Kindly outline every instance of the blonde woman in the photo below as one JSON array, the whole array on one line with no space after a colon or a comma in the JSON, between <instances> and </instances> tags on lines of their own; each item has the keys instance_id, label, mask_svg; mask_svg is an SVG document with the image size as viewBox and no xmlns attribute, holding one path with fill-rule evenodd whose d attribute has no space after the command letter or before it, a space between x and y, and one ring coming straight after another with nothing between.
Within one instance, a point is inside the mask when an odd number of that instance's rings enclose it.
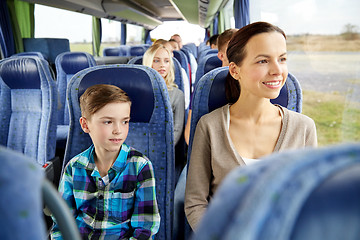
<instances>
[{"instance_id":1,"label":"blonde woman","mask_svg":"<svg viewBox=\"0 0 360 240\"><path fill-rule=\"evenodd\" d=\"M166 83L171 103L172 110L173 114L174 128L174 144L176 145L182 135L184 126L185 102L184 94L178 87L175 83L174 65L172 59L172 54L164 45L160 44L153 44L145 53L143 59L143 65L150 67L154 69L162 76Z\"/></svg>"}]
</instances>

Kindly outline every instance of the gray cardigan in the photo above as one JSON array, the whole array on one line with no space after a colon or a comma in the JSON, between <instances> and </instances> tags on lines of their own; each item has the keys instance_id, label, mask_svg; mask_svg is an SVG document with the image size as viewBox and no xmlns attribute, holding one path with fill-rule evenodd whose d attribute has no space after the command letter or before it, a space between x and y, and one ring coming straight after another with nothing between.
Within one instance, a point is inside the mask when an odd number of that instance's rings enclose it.
<instances>
[{"instance_id":1,"label":"gray cardigan","mask_svg":"<svg viewBox=\"0 0 360 240\"><path fill-rule=\"evenodd\" d=\"M196 128L192 149L187 178L185 200L185 212L188 220L192 228L195 229L206 209L210 199L225 176L233 169L246 164L236 150L231 140L227 127L227 113L230 105L226 105L203 116L199 121ZM310 146L314 147L317 146L317 140L315 123L312 119L306 116L281 107L283 113L282 126L280 134L274 150L274 152L282 151L290 149L296 149Z\"/></svg>"},{"instance_id":2,"label":"gray cardigan","mask_svg":"<svg viewBox=\"0 0 360 240\"><path fill-rule=\"evenodd\" d=\"M172 109L173 114L174 138L174 147L178 142L183 133L185 117L185 100L184 93L179 89L174 87L172 90L168 91Z\"/></svg>"}]
</instances>

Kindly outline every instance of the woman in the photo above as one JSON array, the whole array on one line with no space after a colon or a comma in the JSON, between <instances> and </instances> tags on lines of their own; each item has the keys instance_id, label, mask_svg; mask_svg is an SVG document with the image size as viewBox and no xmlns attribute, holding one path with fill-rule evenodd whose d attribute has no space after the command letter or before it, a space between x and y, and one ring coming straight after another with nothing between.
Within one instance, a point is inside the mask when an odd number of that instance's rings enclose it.
<instances>
[{"instance_id":1,"label":"woman","mask_svg":"<svg viewBox=\"0 0 360 240\"><path fill-rule=\"evenodd\" d=\"M183 132L184 124L185 104L184 95L182 91L178 89L178 86L174 82L175 78L174 71L174 67L172 59L172 54L164 45L160 44L153 44L145 53L143 59L143 65L150 67L156 70L164 79L167 86L171 104L173 114L174 128L174 146L178 143Z\"/></svg>"},{"instance_id":2,"label":"woman","mask_svg":"<svg viewBox=\"0 0 360 240\"><path fill-rule=\"evenodd\" d=\"M227 80L227 96L230 103L204 116L200 119L195 132L187 180L185 202L185 212L191 227L195 229L206 209L209 201L224 177L234 168L251 164L272 153L289 149L302 148L308 146L317 146L316 128L313 120L306 116L289 110L278 105L273 105L269 100L277 97L286 80L288 73L286 60L287 56L286 49L286 35L280 28L264 22L258 22L246 26L236 32L230 41L226 52L229 62L229 74Z\"/></svg>"}]
</instances>

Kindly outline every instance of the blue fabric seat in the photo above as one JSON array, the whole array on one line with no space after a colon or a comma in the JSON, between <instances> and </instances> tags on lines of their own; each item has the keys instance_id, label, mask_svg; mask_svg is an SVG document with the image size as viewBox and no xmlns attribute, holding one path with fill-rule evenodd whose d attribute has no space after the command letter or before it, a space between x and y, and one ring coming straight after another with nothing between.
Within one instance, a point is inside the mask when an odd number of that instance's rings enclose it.
<instances>
[{"instance_id":1,"label":"blue fabric seat","mask_svg":"<svg viewBox=\"0 0 360 240\"><path fill-rule=\"evenodd\" d=\"M130 56L142 56L145 52L147 49L147 47L146 46L142 46L138 45L139 46L131 46L129 52Z\"/></svg>"},{"instance_id":2,"label":"blue fabric seat","mask_svg":"<svg viewBox=\"0 0 360 240\"><path fill-rule=\"evenodd\" d=\"M205 214L193 239L238 239L277 240L300 239L314 240L321 239L334 240L339 239L354 240L359 238L360 210L360 192L359 188L360 180L360 144L342 144L320 149L309 149L295 150L274 154L251 166L237 168L226 177L211 201Z\"/></svg>"},{"instance_id":3,"label":"blue fabric seat","mask_svg":"<svg viewBox=\"0 0 360 240\"><path fill-rule=\"evenodd\" d=\"M57 87L59 95L60 103L60 107L58 110L57 140L58 146L64 148L68 133L69 118L69 114L67 101L66 96L67 86L71 78L78 72L83 69L95 66L96 64L94 57L88 53L82 52L66 52L58 55L55 61L56 70L57 72Z\"/></svg>"},{"instance_id":4,"label":"blue fabric seat","mask_svg":"<svg viewBox=\"0 0 360 240\"><path fill-rule=\"evenodd\" d=\"M198 58L198 62L202 61L201 60L201 59L210 54L217 54L218 52L218 50L216 49L206 48L200 52L199 53L197 60Z\"/></svg>"},{"instance_id":5,"label":"blue fabric seat","mask_svg":"<svg viewBox=\"0 0 360 240\"><path fill-rule=\"evenodd\" d=\"M188 78L189 79L191 79L190 70L190 66L186 56L185 53L180 50L174 50L173 52L174 56L179 62L181 66L185 71Z\"/></svg>"},{"instance_id":6,"label":"blue fabric seat","mask_svg":"<svg viewBox=\"0 0 360 240\"><path fill-rule=\"evenodd\" d=\"M43 204L49 208L62 227L64 239L71 240L80 240L81 238L74 219L67 206L51 183L44 178L44 172L42 168L34 162L34 160L20 153L4 147L0 145L0 160L2 165L0 169L0 190L2 194L2 200L0 204L1 217L0 218L0 239L5 240L35 239L42 240L48 239L46 235L46 227L44 223Z\"/></svg>"},{"instance_id":7,"label":"blue fabric seat","mask_svg":"<svg viewBox=\"0 0 360 240\"><path fill-rule=\"evenodd\" d=\"M12 55L12 57L25 56L36 56L42 59L46 60L44 56L41 52L23 52L19 53Z\"/></svg>"},{"instance_id":8,"label":"blue fabric seat","mask_svg":"<svg viewBox=\"0 0 360 240\"><path fill-rule=\"evenodd\" d=\"M222 66L222 61L218 58L217 54L208 54L200 59L199 62L196 73L195 82L195 87L197 83L201 78L203 76L210 71L214 69Z\"/></svg>"},{"instance_id":9,"label":"blue fabric seat","mask_svg":"<svg viewBox=\"0 0 360 240\"><path fill-rule=\"evenodd\" d=\"M127 92L132 102L129 132L126 143L148 156L153 164L155 173L157 198L161 217L160 229L155 239L171 239L173 206L175 158L174 151L173 121L170 101L165 83L161 76L154 69L140 65L135 65L125 64L123 65L112 65L98 66L80 71L71 80L68 86L67 96L69 101L70 119L70 129L64 157L64 167L71 158L88 148L91 144L91 140L88 134L84 134L79 123L79 119L81 115L79 103L79 98L88 87L97 84L112 84L118 86Z\"/></svg>"},{"instance_id":10,"label":"blue fabric seat","mask_svg":"<svg viewBox=\"0 0 360 240\"><path fill-rule=\"evenodd\" d=\"M0 109L1 113L0 124L0 144L17 151L21 152L35 160L42 165L55 157L57 115L57 104L58 96L55 83L51 76L48 63L44 60L37 57L12 57L0 61Z\"/></svg>"},{"instance_id":11,"label":"blue fabric seat","mask_svg":"<svg viewBox=\"0 0 360 240\"><path fill-rule=\"evenodd\" d=\"M107 47L103 49L103 56L120 56L120 48L116 47Z\"/></svg>"}]
</instances>

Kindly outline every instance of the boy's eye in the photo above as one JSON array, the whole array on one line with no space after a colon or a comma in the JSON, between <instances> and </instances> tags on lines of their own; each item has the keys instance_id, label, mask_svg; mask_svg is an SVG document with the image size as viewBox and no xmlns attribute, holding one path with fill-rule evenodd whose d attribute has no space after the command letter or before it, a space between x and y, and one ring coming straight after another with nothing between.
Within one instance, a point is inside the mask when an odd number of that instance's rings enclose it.
<instances>
[{"instance_id":1,"label":"boy's eye","mask_svg":"<svg viewBox=\"0 0 360 240\"><path fill-rule=\"evenodd\" d=\"M282 57L281 59L280 57L280 62L286 62L287 60L287 58L286 57Z\"/></svg>"},{"instance_id":2,"label":"boy's eye","mask_svg":"<svg viewBox=\"0 0 360 240\"><path fill-rule=\"evenodd\" d=\"M261 63L261 64L265 63L269 62L268 61L264 59L265 60L261 60L256 63Z\"/></svg>"},{"instance_id":3,"label":"boy's eye","mask_svg":"<svg viewBox=\"0 0 360 240\"><path fill-rule=\"evenodd\" d=\"M124 125L129 124L129 121L127 120L122 122Z\"/></svg>"}]
</instances>

